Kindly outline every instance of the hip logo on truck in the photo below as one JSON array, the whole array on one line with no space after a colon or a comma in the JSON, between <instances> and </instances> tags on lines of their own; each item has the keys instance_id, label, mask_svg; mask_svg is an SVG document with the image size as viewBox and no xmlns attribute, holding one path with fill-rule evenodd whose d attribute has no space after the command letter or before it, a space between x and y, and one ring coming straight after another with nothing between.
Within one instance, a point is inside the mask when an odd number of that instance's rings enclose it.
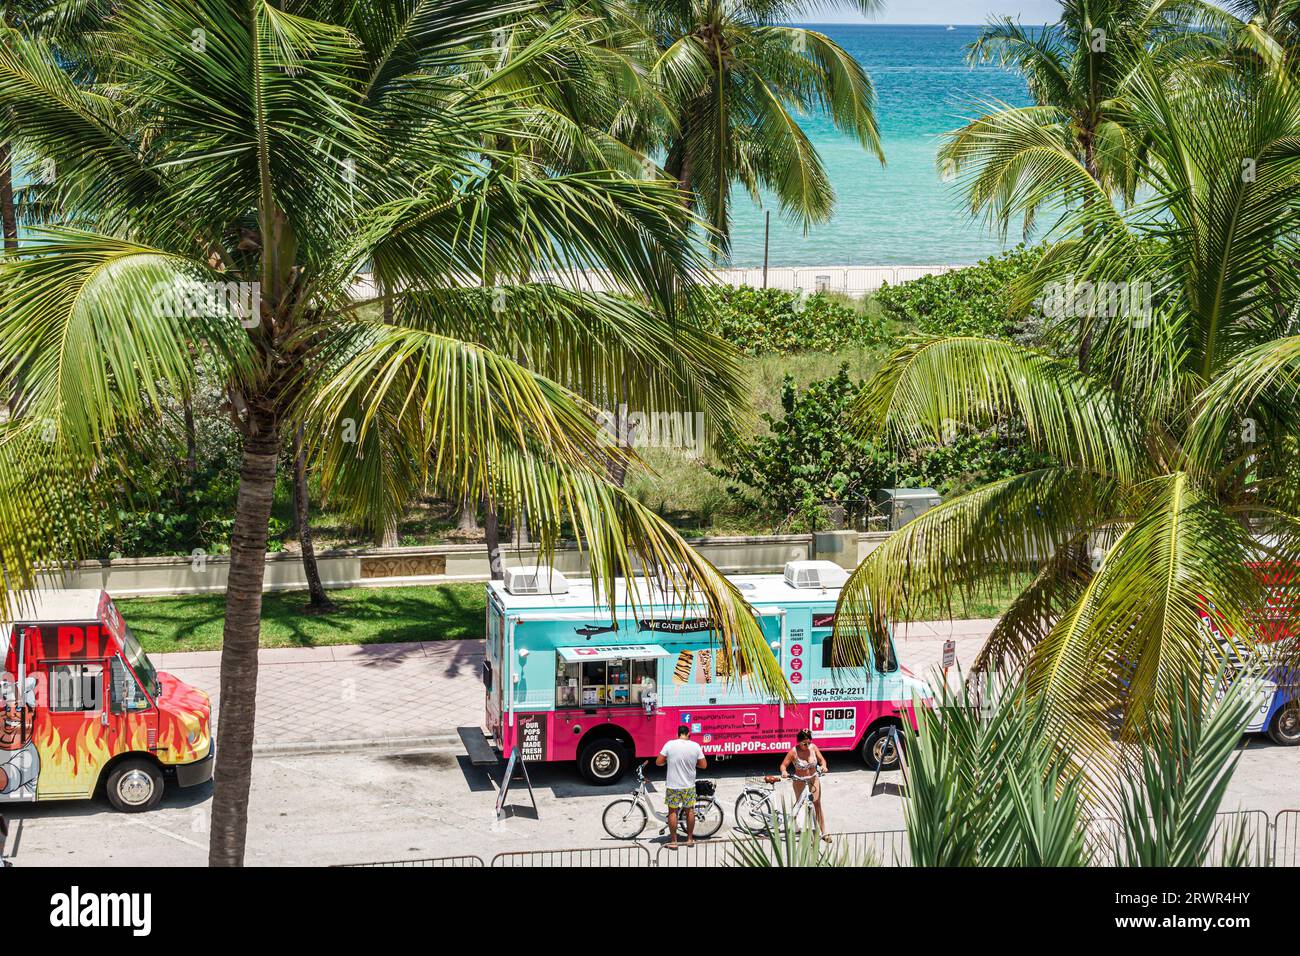
<instances>
[{"instance_id":1,"label":"hip logo on truck","mask_svg":"<svg viewBox=\"0 0 1300 956\"><path fill-rule=\"evenodd\" d=\"M829 708L811 708L811 730L814 737L831 737L854 736L856 729L856 707L833 707Z\"/></svg>"}]
</instances>

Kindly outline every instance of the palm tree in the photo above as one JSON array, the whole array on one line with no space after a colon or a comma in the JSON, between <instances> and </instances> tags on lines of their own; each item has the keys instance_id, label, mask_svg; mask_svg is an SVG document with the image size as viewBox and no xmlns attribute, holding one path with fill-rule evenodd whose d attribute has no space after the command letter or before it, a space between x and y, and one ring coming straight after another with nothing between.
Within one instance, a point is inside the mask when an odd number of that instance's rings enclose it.
<instances>
[{"instance_id":1,"label":"palm tree","mask_svg":"<svg viewBox=\"0 0 1300 956\"><path fill-rule=\"evenodd\" d=\"M1061 299L1048 322L1055 352L973 337L919 337L896 352L867 387L856 414L863 428L902 444L940 441L953 422L979 425L1007 417L1023 421L1031 443L1057 463L997 481L946 502L905 526L861 565L841 597L842 631L860 640L880 634L886 614L904 620L914 601L926 594L955 595L1029 565L1040 569L997 624L976 665L1023 678L1030 693L1045 700L1049 720L1094 754L1105 753L1115 730L1126 740L1141 735L1168 688L1190 675L1201 681L1212 662L1251 651L1250 609L1264 607L1263 583L1249 564L1265 559L1290 566L1300 559L1296 461L1300 342L1294 332L1296 197L1300 188L1300 87L1277 74L1251 76L1238 84L1172 84L1149 60L1133 73L1122 122L1148 143L1140 172L1153 197L1123 212L1081 168L1071 188L1092 190L1093 202L1076 210L1068 238L1051 247L1020 296ZM1064 359L1079 335L1079 318L1097 344L1083 365ZM1115 289L1129 296L1114 309Z\"/></svg>"},{"instance_id":2,"label":"palm tree","mask_svg":"<svg viewBox=\"0 0 1300 956\"><path fill-rule=\"evenodd\" d=\"M301 425L327 492L380 527L425 488L456 499L472 489L527 526L546 552L566 528L583 538L597 582L647 569L709 607L726 653L760 685L784 692L779 670L740 594L659 519L605 481L604 462L627 454L611 446L589 404L546 374L561 369L570 383L618 374L646 403L691 400L723 421L740 384L734 351L680 316L699 257L674 185L601 169L502 175L513 156L489 148L534 123L533 110L492 92L510 66L484 71L477 54L503 17L526 15L533 6L476 0L337 2L331 1L127 0L105 25L100 47L114 55L112 96L92 83L74 85L45 48L10 32L0 50L0 97L9 136L58 163L58 203L77 212L78 228L49 229L0 264L6 312L0 318L0 366L18 368L22 402L0 445L0 540L4 593L33 581L39 563L76 554L76 533L49 538L30 531L58 525L67 506L65 486L96 467L99 452L116 433L146 427L161 384L186 394L194 373L191 348L201 349L224 369L230 417L243 440L241 477L230 548L210 862L238 866L244 854L265 551L276 469L285 437ZM539 265L559 274L599 263L627 294L597 297L542 282L501 295L478 287L485 276L522 276ZM569 42L562 27L537 40L530 57ZM52 488L33 480L49 473L63 476ZM511 359L517 346L530 356L530 368Z\"/></svg>"},{"instance_id":3,"label":"palm tree","mask_svg":"<svg viewBox=\"0 0 1300 956\"><path fill-rule=\"evenodd\" d=\"M981 104L984 114L946 136L936 158L944 174L958 179L972 216L984 215L1005 236L1013 219L1020 217L1027 236L1041 211L1090 200L1092 189L1077 187L1081 171L1108 195L1130 201L1134 194L1141 139L1122 122L1119 104L1136 55L1150 55L1165 66L1207 50L1211 36L1199 29L1228 20L1224 11L1198 0L1062 0L1059 22L1031 29L1008 17L991 21L968 51L971 64L996 63L1023 75L1034 103L1018 108L999 102Z\"/></svg>"},{"instance_id":4,"label":"palm tree","mask_svg":"<svg viewBox=\"0 0 1300 956\"><path fill-rule=\"evenodd\" d=\"M880 864L871 850L853 851L844 843L835 843L829 846L823 842L821 834L814 825L797 830L793 825L785 827L775 812L770 821L766 836L745 834L732 842L728 849L726 865L747 868L816 868L873 867Z\"/></svg>"},{"instance_id":5,"label":"palm tree","mask_svg":"<svg viewBox=\"0 0 1300 956\"><path fill-rule=\"evenodd\" d=\"M908 784L903 806L912 866L1171 866L1246 865L1252 850L1241 827L1223 829L1216 817L1239 758L1237 748L1253 704L1240 682L1208 713L1203 695L1189 683L1170 689L1162 719L1148 727L1147 744L1124 752L1117 780L1108 786L1090 778L1069 736L1053 730L1044 704L1015 691L997 698L944 688L936 708L918 708L918 729L906 728Z\"/></svg>"},{"instance_id":6,"label":"palm tree","mask_svg":"<svg viewBox=\"0 0 1300 956\"><path fill-rule=\"evenodd\" d=\"M805 3L704 0L631 0L629 11L643 25L656 52L644 94L629 101L613 132L629 143L665 153L664 166L718 237L720 253L729 247L731 187L737 182L757 200L760 189L771 190L785 216L807 227L830 219L835 195L817 152L793 114L819 109L883 163L884 157L876 125L873 86L862 66L832 39L817 31L787 24L806 9ZM878 0L846 0L818 8L842 7L870 14L881 8Z\"/></svg>"},{"instance_id":7,"label":"palm tree","mask_svg":"<svg viewBox=\"0 0 1300 956\"><path fill-rule=\"evenodd\" d=\"M1237 43L1235 52L1250 52L1260 63L1278 65L1291 57L1300 42L1300 4L1295 0L1234 0L1223 5L1242 20L1240 26L1226 38Z\"/></svg>"}]
</instances>

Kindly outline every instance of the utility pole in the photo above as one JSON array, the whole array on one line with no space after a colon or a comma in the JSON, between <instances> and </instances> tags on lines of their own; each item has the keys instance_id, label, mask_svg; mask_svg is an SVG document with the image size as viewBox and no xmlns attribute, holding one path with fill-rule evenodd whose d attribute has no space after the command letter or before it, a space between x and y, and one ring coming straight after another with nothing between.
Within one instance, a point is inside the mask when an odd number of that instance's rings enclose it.
<instances>
[{"instance_id":1,"label":"utility pole","mask_svg":"<svg viewBox=\"0 0 1300 956\"><path fill-rule=\"evenodd\" d=\"M768 265L770 230L770 210L765 211L765 229L762 285L765 290L767 288L768 280Z\"/></svg>"}]
</instances>

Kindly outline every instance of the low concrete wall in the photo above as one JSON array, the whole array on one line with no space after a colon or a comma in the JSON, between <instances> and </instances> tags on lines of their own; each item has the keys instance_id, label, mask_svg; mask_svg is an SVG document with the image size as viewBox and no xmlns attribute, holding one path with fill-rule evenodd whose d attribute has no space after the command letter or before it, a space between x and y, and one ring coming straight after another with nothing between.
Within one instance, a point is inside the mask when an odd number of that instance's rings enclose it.
<instances>
[{"instance_id":1,"label":"low concrete wall","mask_svg":"<svg viewBox=\"0 0 1300 956\"><path fill-rule=\"evenodd\" d=\"M317 559L325 587L389 586L484 581L489 577L487 550L481 544L322 552ZM226 556L208 556L197 559L178 557L135 558L82 563L64 572L52 585L70 588L102 588L119 597L215 592L225 592L230 563ZM726 574L780 572L787 561L815 557L830 560L851 569L884 540L889 533L836 532L828 534L690 538L691 546ZM302 590L307 584L298 552L268 553L264 586L267 591ZM585 574L589 568L585 553L572 544L557 548L552 563L564 573ZM505 561L509 567L536 563L536 548L506 548Z\"/></svg>"}]
</instances>

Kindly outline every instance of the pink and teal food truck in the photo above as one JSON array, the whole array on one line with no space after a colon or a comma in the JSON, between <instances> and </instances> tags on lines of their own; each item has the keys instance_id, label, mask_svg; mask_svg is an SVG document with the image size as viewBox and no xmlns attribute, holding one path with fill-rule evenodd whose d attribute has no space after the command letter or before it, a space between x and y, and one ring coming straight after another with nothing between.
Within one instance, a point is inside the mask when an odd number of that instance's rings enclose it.
<instances>
[{"instance_id":1,"label":"pink and teal food truck","mask_svg":"<svg viewBox=\"0 0 1300 956\"><path fill-rule=\"evenodd\" d=\"M857 750L870 767L898 761L888 736L889 727L913 722L913 703L932 699L928 685L897 664L891 636L887 659L866 659L857 666L832 666L832 630L836 605L847 573L832 562L802 561L788 563L783 574L730 577L752 607L793 693L794 702L780 702L727 672L713 628L702 607L683 609L682 601L644 578L618 581L613 607L586 582L578 583L545 566L507 571L506 579L488 584L485 731L502 754L533 762L576 761L583 776L595 784L614 784L636 760L655 756L680 724L688 724L707 755L715 757L785 753L799 729L810 728L819 747L829 752ZM635 602L628 601L628 587L636 587Z\"/></svg>"}]
</instances>

